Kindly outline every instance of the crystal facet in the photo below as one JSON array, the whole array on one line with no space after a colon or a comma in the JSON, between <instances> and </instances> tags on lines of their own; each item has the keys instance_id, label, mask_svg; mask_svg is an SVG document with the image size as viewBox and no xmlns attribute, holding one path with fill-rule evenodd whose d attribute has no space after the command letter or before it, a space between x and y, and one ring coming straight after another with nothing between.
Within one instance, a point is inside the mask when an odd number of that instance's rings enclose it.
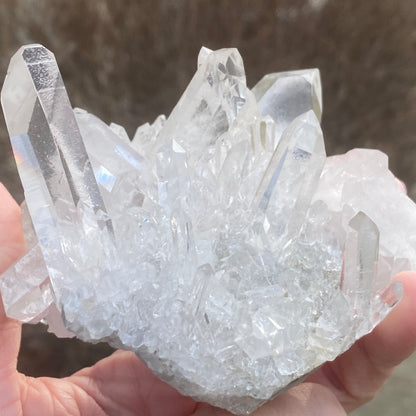
<instances>
[{"instance_id":1,"label":"crystal facet","mask_svg":"<svg viewBox=\"0 0 416 416\"><path fill-rule=\"evenodd\" d=\"M72 110L53 54L38 44L22 47L12 59L2 92L2 104L27 202L22 208L28 253L0 277L0 289L7 314L24 322L46 321L58 336L76 336L89 342L106 341L115 347L134 350L156 374L185 394L237 413L248 413L298 381L326 361L335 358L378 324L402 297L400 282L391 283L393 274L416 266L416 205L402 191L387 166L387 157L378 151L356 149L344 155L326 158L321 128L322 96L318 69L268 74L251 90L247 89L242 59L236 49L200 50L196 74L169 117L160 116L152 123L139 126L131 142L123 127L111 122L110 127L95 116L79 109Z\"/></svg>"},{"instance_id":2,"label":"crystal facet","mask_svg":"<svg viewBox=\"0 0 416 416\"><path fill-rule=\"evenodd\" d=\"M319 70L315 68L311 69L282 72L265 75L255 86L252 90L256 98L261 114L270 116L276 121L276 132L275 141L277 142L286 128L294 118L310 110L314 111L320 123L322 114L322 95L320 75Z\"/></svg>"}]
</instances>

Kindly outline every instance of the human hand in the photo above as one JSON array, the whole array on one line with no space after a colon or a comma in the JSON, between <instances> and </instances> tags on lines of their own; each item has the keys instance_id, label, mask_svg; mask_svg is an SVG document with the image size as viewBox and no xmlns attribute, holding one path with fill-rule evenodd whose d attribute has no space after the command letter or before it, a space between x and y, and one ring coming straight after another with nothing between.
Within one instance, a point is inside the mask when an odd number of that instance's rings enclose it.
<instances>
[{"instance_id":1,"label":"human hand","mask_svg":"<svg viewBox=\"0 0 416 416\"><path fill-rule=\"evenodd\" d=\"M228 416L228 412L193 400L180 394L170 386L157 379L133 352L119 351L90 368L86 368L67 378L57 379L44 377L32 378L18 373L16 369L22 324L6 317L0 298L0 416L39 416L81 415L96 416L102 415L179 416ZM372 398L397 365L411 354L416 348L416 273L406 272L398 276L404 287L404 298L385 320L370 334L358 341L345 353L332 362L327 363L314 373L303 383L291 389L255 412L255 416L341 416ZM0 183L0 274L24 253L24 239L20 219L20 209L4 187Z\"/></svg>"}]
</instances>

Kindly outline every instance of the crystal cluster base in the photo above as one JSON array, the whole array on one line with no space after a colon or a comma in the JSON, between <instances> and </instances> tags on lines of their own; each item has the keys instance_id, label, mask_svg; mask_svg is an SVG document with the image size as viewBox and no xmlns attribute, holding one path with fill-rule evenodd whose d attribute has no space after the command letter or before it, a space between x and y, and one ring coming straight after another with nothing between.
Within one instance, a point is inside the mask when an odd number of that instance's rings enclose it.
<instances>
[{"instance_id":1,"label":"crystal cluster base","mask_svg":"<svg viewBox=\"0 0 416 416\"><path fill-rule=\"evenodd\" d=\"M237 413L248 413L325 362L335 358L378 324L401 298L401 283L390 283L395 272L416 267L416 205L403 192L388 168L386 155L374 150L355 149L344 155L326 158L321 126L322 98L319 70L315 69L268 74L251 90L247 89L242 59L236 49L201 50L195 75L168 119L161 114L153 123L140 126L131 141L123 127L113 123L108 125L87 111L72 109L53 54L39 44L22 47L12 59L2 91L2 104L26 199L22 215L29 252L0 277L0 288L7 315L23 322L46 322L58 336L76 336L89 342L108 341L112 346L135 351L157 375L185 394Z\"/></svg>"}]
</instances>

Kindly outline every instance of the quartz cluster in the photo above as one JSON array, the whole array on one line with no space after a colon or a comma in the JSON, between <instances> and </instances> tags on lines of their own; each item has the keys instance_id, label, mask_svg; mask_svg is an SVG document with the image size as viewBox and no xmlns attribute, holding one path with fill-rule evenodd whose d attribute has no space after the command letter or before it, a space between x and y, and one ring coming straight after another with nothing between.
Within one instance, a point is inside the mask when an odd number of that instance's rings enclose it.
<instances>
[{"instance_id":1,"label":"quartz cluster","mask_svg":"<svg viewBox=\"0 0 416 416\"><path fill-rule=\"evenodd\" d=\"M108 125L87 111L72 109L54 55L41 45L23 46L12 58L2 92L2 104L27 203L23 205L23 220L28 249L26 255L0 277L0 288L7 315L24 322L46 322L58 336L76 336L89 342L106 341L114 346L135 351L153 371L183 393L237 413L248 413L328 360L332 360L381 321L401 297L401 284L391 282L394 273L416 266L416 207L400 188L388 168L386 156L377 150L353 150L344 155L326 158L320 122L322 102L319 70L315 69L268 74L251 90L247 88L242 59L236 49L200 50L197 72L169 117L159 116L153 124L140 125L131 141L123 127L112 123Z\"/></svg>"}]
</instances>

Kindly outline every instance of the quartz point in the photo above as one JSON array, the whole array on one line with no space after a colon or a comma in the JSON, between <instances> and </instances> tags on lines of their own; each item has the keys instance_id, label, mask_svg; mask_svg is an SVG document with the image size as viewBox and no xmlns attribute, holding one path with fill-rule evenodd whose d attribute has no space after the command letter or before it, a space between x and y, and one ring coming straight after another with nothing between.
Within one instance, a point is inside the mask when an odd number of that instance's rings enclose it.
<instances>
[{"instance_id":1,"label":"quartz point","mask_svg":"<svg viewBox=\"0 0 416 416\"><path fill-rule=\"evenodd\" d=\"M277 142L286 128L294 118L310 110L313 110L320 123L322 114L322 92L320 74L318 69L314 68L313 69L299 70L267 74L256 84L252 90L256 98L261 114L270 116L276 121L276 132L275 141Z\"/></svg>"},{"instance_id":2,"label":"quartz point","mask_svg":"<svg viewBox=\"0 0 416 416\"><path fill-rule=\"evenodd\" d=\"M83 109L72 110L54 55L41 45L23 46L12 58L0 97L26 199L21 208L28 252L0 277L0 290L7 315L23 322L45 322L59 336L74 336L90 342L105 341L116 347L135 351L158 376L185 394L244 415L293 385L324 362L335 358L380 322L403 296L400 282L391 283L394 273L416 267L416 205L403 193L389 169L386 156L375 150L355 149L343 155L326 158L320 119L323 106L319 71L315 69L268 74L251 90L247 89L242 58L236 49L200 50L196 74L168 118L161 115L152 123L139 126L131 142L124 128L114 123L108 125Z\"/></svg>"}]
</instances>

